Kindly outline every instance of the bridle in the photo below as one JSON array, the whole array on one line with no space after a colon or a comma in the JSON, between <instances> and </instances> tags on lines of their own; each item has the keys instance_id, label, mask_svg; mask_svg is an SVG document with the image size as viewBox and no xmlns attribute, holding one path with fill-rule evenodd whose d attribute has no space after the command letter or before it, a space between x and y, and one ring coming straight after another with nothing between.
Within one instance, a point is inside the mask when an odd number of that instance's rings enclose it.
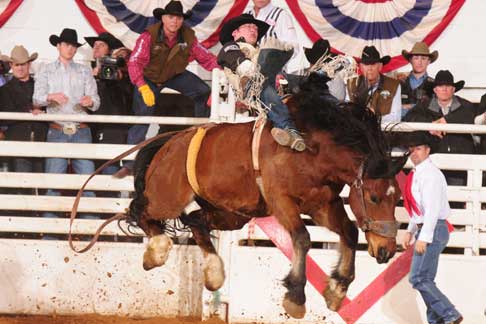
<instances>
[{"instance_id":1,"label":"bridle","mask_svg":"<svg viewBox=\"0 0 486 324\"><path fill-rule=\"evenodd\" d=\"M396 238L398 230L398 222L394 221L382 220L375 220L371 219L368 215L364 198L363 183L364 166L364 162L362 162L358 170L357 178L353 181L352 186L357 190L360 200L363 212L363 218L362 223L358 222L360 229L364 232L370 231L381 236L388 238Z\"/></svg>"}]
</instances>

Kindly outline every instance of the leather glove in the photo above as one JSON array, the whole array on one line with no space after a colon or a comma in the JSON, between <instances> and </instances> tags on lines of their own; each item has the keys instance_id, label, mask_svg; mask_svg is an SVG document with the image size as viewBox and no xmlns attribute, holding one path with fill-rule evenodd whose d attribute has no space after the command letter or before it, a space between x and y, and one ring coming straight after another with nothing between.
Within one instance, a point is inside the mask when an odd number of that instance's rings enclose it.
<instances>
[{"instance_id":1,"label":"leather glove","mask_svg":"<svg viewBox=\"0 0 486 324\"><path fill-rule=\"evenodd\" d=\"M139 87L138 88L139 91L142 97L144 102L147 106L147 107L151 107L155 105L155 96L153 92L150 87L146 84Z\"/></svg>"},{"instance_id":2,"label":"leather glove","mask_svg":"<svg viewBox=\"0 0 486 324\"><path fill-rule=\"evenodd\" d=\"M228 68L235 72L239 64L245 60L246 58L244 54L241 50L238 44L234 42L230 42L225 45L220 51L217 58L217 62L220 66Z\"/></svg>"}]
</instances>

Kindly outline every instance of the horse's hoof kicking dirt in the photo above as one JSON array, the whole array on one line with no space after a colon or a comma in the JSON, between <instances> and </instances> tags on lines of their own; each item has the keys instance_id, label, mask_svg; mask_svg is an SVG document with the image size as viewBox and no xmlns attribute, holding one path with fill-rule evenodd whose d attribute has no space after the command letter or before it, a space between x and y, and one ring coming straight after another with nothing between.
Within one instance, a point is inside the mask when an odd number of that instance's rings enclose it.
<instances>
[{"instance_id":1,"label":"horse's hoof kicking dirt","mask_svg":"<svg viewBox=\"0 0 486 324\"><path fill-rule=\"evenodd\" d=\"M301 319L305 316L306 310L305 304L303 305L298 305L291 301L286 298L283 299L282 305L288 315L292 317L292 318Z\"/></svg>"}]
</instances>

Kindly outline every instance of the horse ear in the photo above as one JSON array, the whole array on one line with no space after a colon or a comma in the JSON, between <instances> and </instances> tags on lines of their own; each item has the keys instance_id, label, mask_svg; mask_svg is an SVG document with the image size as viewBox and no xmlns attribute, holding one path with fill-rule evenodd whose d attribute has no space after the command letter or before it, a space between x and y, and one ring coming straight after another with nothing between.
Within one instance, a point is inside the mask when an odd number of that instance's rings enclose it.
<instances>
[{"instance_id":1,"label":"horse ear","mask_svg":"<svg viewBox=\"0 0 486 324\"><path fill-rule=\"evenodd\" d=\"M370 178L378 179L379 178L391 178L395 176L403 167L407 161L408 157L408 153L400 157L389 159L382 159L373 161L369 161L366 168L366 175Z\"/></svg>"},{"instance_id":2,"label":"horse ear","mask_svg":"<svg viewBox=\"0 0 486 324\"><path fill-rule=\"evenodd\" d=\"M397 158L393 158L390 164L390 173L388 173L392 176L394 176L402 170L404 166L408 159L409 154L407 153L402 156Z\"/></svg>"}]
</instances>

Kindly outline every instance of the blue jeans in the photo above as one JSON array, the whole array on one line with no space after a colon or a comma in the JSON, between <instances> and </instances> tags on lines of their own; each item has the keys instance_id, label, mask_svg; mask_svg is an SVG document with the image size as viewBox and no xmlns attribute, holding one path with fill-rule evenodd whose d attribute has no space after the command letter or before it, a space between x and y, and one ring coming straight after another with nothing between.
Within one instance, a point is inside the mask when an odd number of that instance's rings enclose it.
<instances>
[{"instance_id":1,"label":"blue jeans","mask_svg":"<svg viewBox=\"0 0 486 324\"><path fill-rule=\"evenodd\" d=\"M444 220L439 220L435 228L434 233L433 242L427 245L425 253L421 255L414 252L409 278L409 282L412 284L413 288L419 291L427 307L427 319L429 323L436 324L446 322L451 322L457 319L461 316L454 306L449 300L437 287L434 280L437 272L439 257L441 253L447 245L449 238L449 234L447 226ZM418 237L420 229L415 236Z\"/></svg>"},{"instance_id":2,"label":"blue jeans","mask_svg":"<svg viewBox=\"0 0 486 324\"><path fill-rule=\"evenodd\" d=\"M195 107L194 112L194 117L208 117L210 112L206 105L209 96L211 91L208 85L197 76L191 72L187 70L176 76L159 86L148 80L145 80L154 93L157 99L157 96L163 88L167 87L178 91L182 94L189 97L194 100ZM154 115L154 107L148 107L146 106L140 93L137 88L134 89L133 109L135 116L150 116ZM145 124L146 125L135 125L129 128L127 142L129 144L138 144L144 140L149 126Z\"/></svg>"},{"instance_id":3,"label":"blue jeans","mask_svg":"<svg viewBox=\"0 0 486 324\"><path fill-rule=\"evenodd\" d=\"M87 128L79 128L76 133L72 135L66 135L60 130L52 128L49 128L47 136L47 142L66 143L92 143L91 131L89 127ZM45 161L45 173L67 173L68 159L61 158L47 158ZM71 159L72 166L76 174L91 174L95 170L93 161L84 159ZM60 192L53 189L48 189L46 194L50 196L60 196ZM82 196L91 197L95 197L95 193L91 191L84 191ZM43 213L43 217L60 217L55 213L48 212ZM98 218L98 217L90 215L84 215L80 218Z\"/></svg>"},{"instance_id":4,"label":"blue jeans","mask_svg":"<svg viewBox=\"0 0 486 324\"><path fill-rule=\"evenodd\" d=\"M266 83L263 87L260 97L261 101L270 109L267 114L268 118L272 121L274 127L285 129L285 128L296 129L295 125L289 114L288 108L282 101L275 88L270 84Z\"/></svg>"}]
</instances>

